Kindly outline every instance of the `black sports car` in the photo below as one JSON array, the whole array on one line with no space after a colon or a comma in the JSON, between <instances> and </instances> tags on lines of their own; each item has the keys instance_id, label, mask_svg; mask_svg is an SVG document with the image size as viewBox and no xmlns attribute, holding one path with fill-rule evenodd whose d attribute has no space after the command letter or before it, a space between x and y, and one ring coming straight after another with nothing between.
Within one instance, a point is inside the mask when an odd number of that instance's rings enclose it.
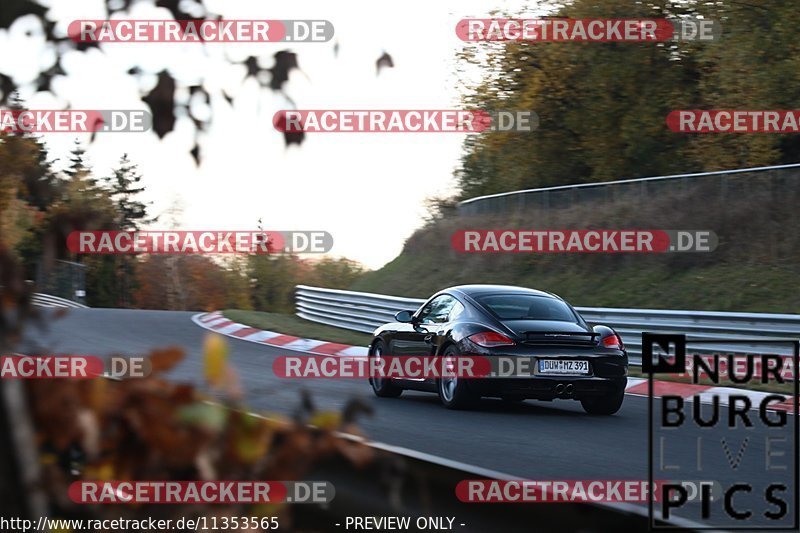
<instances>
[{"instance_id":1,"label":"black sports car","mask_svg":"<svg viewBox=\"0 0 800 533\"><path fill-rule=\"evenodd\" d=\"M607 415L617 412L622 405L627 380L628 358L621 339L612 328L600 325L590 326L572 306L554 294L526 288L496 285L464 285L445 289L435 294L416 311L400 311L395 316L396 322L378 327L369 348L369 357L396 356L431 356L454 357L459 355L525 357L532 361L530 373L523 376L463 379L456 376L430 379L369 378L373 390L378 397L398 397L404 389L435 392L446 407L455 409L468 407L481 397L497 397L508 401L568 399L579 400L587 413Z\"/></svg>"}]
</instances>

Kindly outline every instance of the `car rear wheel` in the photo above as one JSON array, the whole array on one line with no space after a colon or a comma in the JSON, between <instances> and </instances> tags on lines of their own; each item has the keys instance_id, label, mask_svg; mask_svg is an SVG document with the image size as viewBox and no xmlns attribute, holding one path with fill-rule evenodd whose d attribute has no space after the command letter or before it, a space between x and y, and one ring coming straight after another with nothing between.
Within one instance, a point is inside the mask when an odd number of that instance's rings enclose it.
<instances>
[{"instance_id":1,"label":"car rear wheel","mask_svg":"<svg viewBox=\"0 0 800 533\"><path fill-rule=\"evenodd\" d=\"M440 401L447 409L463 409L468 408L474 405L478 398L468 387L466 380L454 375L443 377L437 380L437 389ZM445 364L447 368L455 368L455 364L449 366L447 359L457 357L458 353L457 349L453 346L449 346L442 355L446 359Z\"/></svg>"},{"instance_id":2,"label":"car rear wheel","mask_svg":"<svg viewBox=\"0 0 800 533\"><path fill-rule=\"evenodd\" d=\"M392 382L391 379L375 377L370 377L369 381L372 387L374 394L379 397L395 398L400 396L404 390ZM377 341L369 356L378 359L384 355L384 345L382 341Z\"/></svg>"},{"instance_id":3,"label":"car rear wheel","mask_svg":"<svg viewBox=\"0 0 800 533\"><path fill-rule=\"evenodd\" d=\"M582 399L581 402L582 406L587 413L593 415L611 415L616 413L621 408L624 398L624 389L611 395L595 398Z\"/></svg>"}]
</instances>

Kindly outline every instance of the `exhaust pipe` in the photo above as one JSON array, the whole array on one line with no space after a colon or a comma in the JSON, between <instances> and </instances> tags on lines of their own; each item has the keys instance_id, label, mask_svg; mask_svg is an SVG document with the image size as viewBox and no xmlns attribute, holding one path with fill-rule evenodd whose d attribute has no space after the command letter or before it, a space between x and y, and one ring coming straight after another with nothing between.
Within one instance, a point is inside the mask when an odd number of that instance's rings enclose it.
<instances>
[{"instance_id":1,"label":"exhaust pipe","mask_svg":"<svg viewBox=\"0 0 800 533\"><path fill-rule=\"evenodd\" d=\"M564 384L560 383L556 385L555 390L556 395L560 396L561 395L563 394L565 388Z\"/></svg>"},{"instance_id":2,"label":"exhaust pipe","mask_svg":"<svg viewBox=\"0 0 800 533\"><path fill-rule=\"evenodd\" d=\"M574 386L571 382L564 387L564 391L565 395L570 396L572 396L574 392Z\"/></svg>"}]
</instances>

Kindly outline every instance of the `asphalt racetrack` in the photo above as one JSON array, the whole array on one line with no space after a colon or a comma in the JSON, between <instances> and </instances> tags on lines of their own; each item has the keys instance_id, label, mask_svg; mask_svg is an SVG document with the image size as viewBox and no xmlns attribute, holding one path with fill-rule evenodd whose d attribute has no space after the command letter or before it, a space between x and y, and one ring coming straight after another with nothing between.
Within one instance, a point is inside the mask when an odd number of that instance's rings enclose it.
<instances>
[{"instance_id":1,"label":"asphalt racetrack","mask_svg":"<svg viewBox=\"0 0 800 533\"><path fill-rule=\"evenodd\" d=\"M272 372L272 362L276 356L297 353L230 338L231 362L238 372L248 405L255 411L290 414L298 407L301 388L308 388L320 409L339 409L352 397L360 397L374 405L374 416L362 419L360 425L370 439L527 479L547 480L576 479L648 479L648 399L628 395L619 414L605 418L586 415L577 401L531 402L509 405L499 400L485 400L473 411L453 411L443 408L434 394L406 392L398 399L376 399L365 380L279 379ZM737 508L753 511L752 524L768 524L762 514L779 509L764 499L764 490L768 484L783 481L788 490L778 494L788 503L789 521L794 513L793 416L784 428L768 428L760 421L757 409L749 411L752 427L727 428L727 407L721 409L720 425L706 429L691 425L671 430L663 430L654 438L655 479L716 480L726 487L742 481L753 485L752 493L738 493L733 499ZM191 321L192 312L97 309L74 309L61 319L50 321L48 331L28 330L22 352L33 355L55 353L107 356L114 354L140 356L155 348L179 345L187 351L187 357L170 375L170 379L202 383L202 343L208 332ZM677 514L698 521L698 503ZM720 501L712 505L712 512L721 513ZM698 472L698 437L700 441L701 468Z\"/></svg>"}]
</instances>

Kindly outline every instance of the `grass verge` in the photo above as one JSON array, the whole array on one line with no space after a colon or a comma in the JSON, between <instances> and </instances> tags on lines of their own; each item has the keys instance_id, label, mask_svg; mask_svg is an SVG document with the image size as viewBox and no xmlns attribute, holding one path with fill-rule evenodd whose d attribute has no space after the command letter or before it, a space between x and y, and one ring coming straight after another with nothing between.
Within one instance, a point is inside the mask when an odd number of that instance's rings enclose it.
<instances>
[{"instance_id":1,"label":"grass verge","mask_svg":"<svg viewBox=\"0 0 800 533\"><path fill-rule=\"evenodd\" d=\"M795 216L800 197L800 180L794 178L777 189L759 181L747 180L747 187L736 193L729 192L725 203L710 205L717 186L708 181L707 188L683 190L680 183L665 182L642 203L623 196L605 202L594 194L596 200L564 206L518 208L515 200L492 215L459 216L455 214L429 223L409 237L400 255L382 268L364 275L351 285L352 290L412 297L425 297L445 287L466 283L508 284L553 291L576 306L800 313L800 293L794 289L800 276L800 217ZM453 238L459 231L483 229L560 230L629 228L700 229L715 231L719 244L715 250L705 253L462 253L453 246Z\"/></svg>"},{"instance_id":2,"label":"grass verge","mask_svg":"<svg viewBox=\"0 0 800 533\"><path fill-rule=\"evenodd\" d=\"M358 346L367 346L371 340L371 335L316 323L301 318L294 315L229 309L222 312L225 317L235 322L241 323L255 328L277 332L288 335Z\"/></svg>"},{"instance_id":3,"label":"grass verge","mask_svg":"<svg viewBox=\"0 0 800 533\"><path fill-rule=\"evenodd\" d=\"M590 258L601 263L596 269L570 264L549 264L547 269L537 263L517 265L518 258L503 267L494 264L503 258L482 258L482 263L468 257L462 264L445 254L437 256L404 253L381 269L364 276L349 289L400 296L425 298L446 287L465 283L491 283L516 285L554 292L576 306L675 309L792 313L800 313L800 295L785 288L797 285L800 268L793 266L767 266L721 263L674 270L663 264L655 257L630 257L631 264L620 265L613 269L603 269L602 262L613 258ZM549 263L554 258L545 258Z\"/></svg>"}]
</instances>

